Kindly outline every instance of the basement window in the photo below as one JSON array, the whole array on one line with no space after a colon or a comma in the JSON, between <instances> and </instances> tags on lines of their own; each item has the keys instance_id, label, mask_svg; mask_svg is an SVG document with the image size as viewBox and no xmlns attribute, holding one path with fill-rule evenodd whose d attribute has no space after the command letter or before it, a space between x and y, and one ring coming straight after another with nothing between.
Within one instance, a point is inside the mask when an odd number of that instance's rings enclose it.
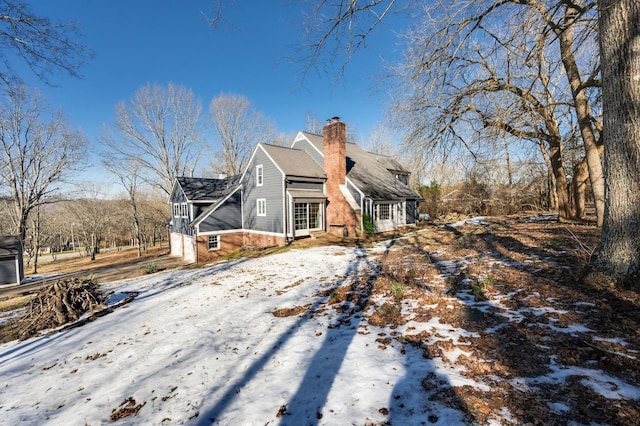
<instances>
[{"instance_id":1,"label":"basement window","mask_svg":"<svg viewBox=\"0 0 640 426\"><path fill-rule=\"evenodd\" d=\"M219 235L209 235L207 239L208 250L211 251L220 249L220 239Z\"/></svg>"}]
</instances>

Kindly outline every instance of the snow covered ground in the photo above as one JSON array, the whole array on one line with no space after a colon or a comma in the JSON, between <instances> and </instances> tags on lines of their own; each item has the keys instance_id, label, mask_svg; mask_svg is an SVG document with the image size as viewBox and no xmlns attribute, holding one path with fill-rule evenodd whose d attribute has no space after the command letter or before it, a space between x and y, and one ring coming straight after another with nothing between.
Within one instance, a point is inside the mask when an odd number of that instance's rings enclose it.
<instances>
[{"instance_id":1,"label":"snow covered ground","mask_svg":"<svg viewBox=\"0 0 640 426\"><path fill-rule=\"evenodd\" d=\"M432 424L447 425L464 423L465 413L429 400L423 381L427 376L447 386L489 387L464 374L464 368L455 363L476 333L447 324L434 317L428 321L411 321L411 310L419 308L408 301L402 303L409 320L399 328L375 327L366 321L372 309L345 311L328 302L330 290L366 279L376 270L376 257L388 249L389 241L371 249L324 247L290 251L255 259L244 259L197 269L172 271L105 284L113 303L134 291L140 293L133 301L84 326L30 340L0 345L0 424L98 425L111 423L126 424L314 425L382 424L388 422L395 425ZM586 376L585 383L613 398L640 398L640 389L596 371L575 371L555 364L549 382L574 374ZM389 338L383 346L379 338L403 334L430 334L432 340L451 341L452 349L441 357L425 358L421 349ZM496 424L513 420L507 410L492 414ZM451 297L450 306L475 304L469 297ZM512 379L519 387L536 386L532 379ZM273 312L299 308L299 315L275 316ZM478 307L500 304L499 300L482 302Z\"/></svg>"},{"instance_id":2,"label":"snow covered ground","mask_svg":"<svg viewBox=\"0 0 640 426\"><path fill-rule=\"evenodd\" d=\"M422 358L420 351L408 349L403 356L398 350L379 350L375 332L361 332L362 314L353 317L350 324L336 326L340 314L322 308L325 300L318 292L355 280L369 268L370 259L359 250L329 247L294 251L258 259L234 262L195 270L180 270L107 285L115 293L141 292L135 300L112 313L82 327L22 342L0 345L0 424L109 424L112 411L130 397L136 402L128 404L139 409L136 417L123 418L122 423L166 424L197 423L208 424L347 424L380 423L390 419L399 424L420 423L426 414L435 413L443 425L461 420L462 414L443 407L425 405L421 397L421 379L435 366ZM307 315L275 318L272 310L310 304Z\"/></svg>"}]
</instances>

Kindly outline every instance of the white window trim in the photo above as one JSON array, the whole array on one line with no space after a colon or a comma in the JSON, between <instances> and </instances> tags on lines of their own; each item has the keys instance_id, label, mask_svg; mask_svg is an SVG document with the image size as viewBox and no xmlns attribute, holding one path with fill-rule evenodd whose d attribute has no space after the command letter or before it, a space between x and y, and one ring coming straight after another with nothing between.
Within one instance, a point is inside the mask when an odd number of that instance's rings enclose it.
<instances>
[{"instance_id":1,"label":"white window trim","mask_svg":"<svg viewBox=\"0 0 640 426\"><path fill-rule=\"evenodd\" d=\"M256 185L259 186L263 186L264 182L264 170L263 165L257 165L256 168Z\"/></svg>"},{"instance_id":2,"label":"white window trim","mask_svg":"<svg viewBox=\"0 0 640 426\"><path fill-rule=\"evenodd\" d=\"M396 203L388 203L384 202L386 203L378 203L374 205L374 221L384 222L388 221L392 221L395 220L395 215ZM381 206L384 206L382 205L388 206L389 212L388 210L389 216L390 217L383 219L381 217L381 210Z\"/></svg>"},{"instance_id":3,"label":"white window trim","mask_svg":"<svg viewBox=\"0 0 640 426\"><path fill-rule=\"evenodd\" d=\"M180 203L173 203L173 217L177 218L180 217L180 211L181 213L180 207Z\"/></svg>"},{"instance_id":4,"label":"white window trim","mask_svg":"<svg viewBox=\"0 0 640 426\"><path fill-rule=\"evenodd\" d=\"M188 218L188 210L187 203L181 203L181 217L186 218Z\"/></svg>"},{"instance_id":5,"label":"white window trim","mask_svg":"<svg viewBox=\"0 0 640 426\"><path fill-rule=\"evenodd\" d=\"M216 235L208 235L207 238L207 245L208 251L213 251L220 250L221 246L221 239L219 234L214 234ZM213 247L211 247L211 240L209 240L213 237L217 238L216 239L216 245Z\"/></svg>"},{"instance_id":6,"label":"white window trim","mask_svg":"<svg viewBox=\"0 0 640 426\"><path fill-rule=\"evenodd\" d=\"M266 216L266 199L262 198L256 200L256 206L257 216Z\"/></svg>"}]
</instances>

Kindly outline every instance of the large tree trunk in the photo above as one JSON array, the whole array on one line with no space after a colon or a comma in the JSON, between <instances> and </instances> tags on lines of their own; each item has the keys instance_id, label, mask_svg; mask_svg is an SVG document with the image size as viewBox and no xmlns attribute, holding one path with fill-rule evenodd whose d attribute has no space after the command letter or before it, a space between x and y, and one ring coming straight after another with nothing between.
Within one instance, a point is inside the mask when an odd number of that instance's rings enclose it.
<instances>
[{"instance_id":1,"label":"large tree trunk","mask_svg":"<svg viewBox=\"0 0 640 426\"><path fill-rule=\"evenodd\" d=\"M597 139L592 126L590 107L584 89L574 53L574 37L575 25L571 21L579 14L577 9L567 6L565 13L565 18L568 24L560 33L559 37L561 57L571 89L581 135L583 141L595 206L598 226L602 226L604 213L604 180Z\"/></svg>"},{"instance_id":2,"label":"large tree trunk","mask_svg":"<svg viewBox=\"0 0 640 426\"><path fill-rule=\"evenodd\" d=\"M607 186L601 244L594 260L595 269L604 272L619 285L640 288L640 203L640 3L636 0L599 0L600 14L600 49L602 58L604 139L604 175Z\"/></svg>"},{"instance_id":3,"label":"large tree trunk","mask_svg":"<svg viewBox=\"0 0 640 426\"><path fill-rule=\"evenodd\" d=\"M584 219L586 215L586 192L587 182L589 178L588 167L585 158L574 166L572 184L571 182L573 198L575 207L575 217L578 219Z\"/></svg>"},{"instance_id":4,"label":"large tree trunk","mask_svg":"<svg viewBox=\"0 0 640 426\"><path fill-rule=\"evenodd\" d=\"M550 138L549 142L549 152L542 148L542 152L549 169L551 181L553 185L552 198L553 204L551 206L557 208L560 221L570 219L574 217L574 210L571 202L566 174L562 157L562 146L560 136L556 138Z\"/></svg>"},{"instance_id":5,"label":"large tree trunk","mask_svg":"<svg viewBox=\"0 0 640 426\"><path fill-rule=\"evenodd\" d=\"M547 198L548 206L549 210L556 210L558 207L558 198L556 190L557 185L550 158L546 148L545 142L541 141L539 145L543 158L547 167L547 174L548 180L547 185L548 191Z\"/></svg>"},{"instance_id":6,"label":"large tree trunk","mask_svg":"<svg viewBox=\"0 0 640 426\"><path fill-rule=\"evenodd\" d=\"M559 137L558 140L550 141L550 162L552 166L552 170L556 187L555 186L555 191L557 198L557 206L559 218L560 220L574 218L574 210L572 207L568 188L568 184L562 158L562 147Z\"/></svg>"}]
</instances>

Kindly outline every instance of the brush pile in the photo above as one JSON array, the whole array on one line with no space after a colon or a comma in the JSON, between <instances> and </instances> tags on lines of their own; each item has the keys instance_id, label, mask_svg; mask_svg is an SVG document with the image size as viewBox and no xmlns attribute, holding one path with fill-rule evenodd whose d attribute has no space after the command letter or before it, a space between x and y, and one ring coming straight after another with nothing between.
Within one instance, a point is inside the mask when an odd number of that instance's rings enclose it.
<instances>
[{"instance_id":1,"label":"brush pile","mask_svg":"<svg viewBox=\"0 0 640 426\"><path fill-rule=\"evenodd\" d=\"M58 327L77 320L85 313L89 311L93 313L94 309L103 307L104 295L100 292L98 283L94 276L90 276L59 281L49 286L42 288L31 301L27 308L27 312L19 321L19 338L25 339L35 335L40 331Z\"/></svg>"}]
</instances>

